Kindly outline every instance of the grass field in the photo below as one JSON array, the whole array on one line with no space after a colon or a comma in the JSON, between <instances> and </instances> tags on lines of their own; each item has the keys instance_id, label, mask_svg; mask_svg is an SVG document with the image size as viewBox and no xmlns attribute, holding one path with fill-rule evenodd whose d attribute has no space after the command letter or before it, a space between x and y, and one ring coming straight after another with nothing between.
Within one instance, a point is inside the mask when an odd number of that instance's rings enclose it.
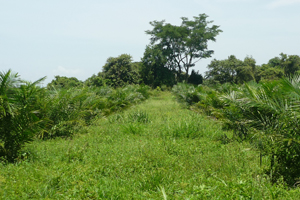
<instances>
[{"instance_id":1,"label":"grass field","mask_svg":"<svg viewBox=\"0 0 300 200\"><path fill-rule=\"evenodd\" d=\"M0 164L0 199L300 199L300 192L299 188L289 189L280 183L271 185L268 177L263 173L264 166L269 163L267 158L263 158L262 166L260 166L259 152L252 149L250 144L230 141L226 138L231 138L231 133L222 131L218 122L186 109L173 98L171 93L163 92L138 105L132 107L121 113L116 113L106 118L101 118L95 121L91 126L87 127L71 139L64 139L58 138L46 141L36 141L27 145L23 152L25 159L14 164Z\"/></svg>"}]
</instances>

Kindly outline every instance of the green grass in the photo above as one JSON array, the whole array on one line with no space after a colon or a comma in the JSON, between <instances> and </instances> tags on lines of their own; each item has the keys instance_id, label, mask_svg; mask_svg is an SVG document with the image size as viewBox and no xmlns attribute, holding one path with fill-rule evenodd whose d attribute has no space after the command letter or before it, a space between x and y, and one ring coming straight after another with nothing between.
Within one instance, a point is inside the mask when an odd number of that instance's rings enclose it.
<instances>
[{"instance_id":1,"label":"green grass","mask_svg":"<svg viewBox=\"0 0 300 200\"><path fill-rule=\"evenodd\" d=\"M262 170L269 160L265 157L260 168L259 153L252 149L249 143L229 142L223 140L225 134L230 138L232 133L222 131L218 122L186 109L176 102L170 93L164 92L138 105L130 108L125 111L98 120L71 139L55 139L47 141L36 141L27 145L23 152L25 159L15 164L0 164L0 199L300 199L300 189L288 189L282 184L272 185Z\"/></svg>"}]
</instances>

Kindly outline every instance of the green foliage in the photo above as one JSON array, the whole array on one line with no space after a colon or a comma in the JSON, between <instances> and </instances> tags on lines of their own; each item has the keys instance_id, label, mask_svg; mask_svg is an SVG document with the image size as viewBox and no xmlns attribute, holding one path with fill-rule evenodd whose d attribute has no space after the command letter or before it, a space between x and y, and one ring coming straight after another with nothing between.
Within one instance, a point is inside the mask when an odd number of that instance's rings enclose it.
<instances>
[{"instance_id":1,"label":"green foliage","mask_svg":"<svg viewBox=\"0 0 300 200\"><path fill-rule=\"evenodd\" d=\"M170 69L166 68L165 66L167 62L167 59L163 54L158 45L154 45L152 46L147 46L142 59L141 78L142 76L143 81L146 85L150 85L153 88L164 85L172 87L175 83L175 76L174 72Z\"/></svg>"},{"instance_id":2,"label":"green foliage","mask_svg":"<svg viewBox=\"0 0 300 200\"><path fill-rule=\"evenodd\" d=\"M258 84L251 82L242 86L224 85L218 88L218 93L213 93L209 90L201 90L201 92L197 92L198 89L187 85L177 85L173 90L180 99L185 101L190 105L195 105L204 110L206 114L217 118L222 121L224 129L233 130L234 139L241 141L250 140L254 147L269 158L269 165L267 170L270 176L272 181L276 182L282 178L288 185L292 186L298 182L300 177L300 171L298 165L300 161L300 133L300 113L299 105L300 95L300 77L296 77L289 79L284 78L278 81L274 81L262 82Z\"/></svg>"},{"instance_id":3,"label":"green foliage","mask_svg":"<svg viewBox=\"0 0 300 200\"><path fill-rule=\"evenodd\" d=\"M206 98L202 96L201 93L198 92L193 85L191 85L179 83L173 87L172 91L175 92L182 101L188 103L190 105L201 100L201 98Z\"/></svg>"},{"instance_id":4,"label":"green foliage","mask_svg":"<svg viewBox=\"0 0 300 200\"><path fill-rule=\"evenodd\" d=\"M206 79L208 79L212 84L221 83L219 84L230 83L236 83L234 84L247 82L255 79L256 65L255 66L256 61L252 58L251 57L247 57L242 61L238 59L233 55L232 55L227 58L229 59L221 60L215 60L217 59L212 60L210 64L208 66L209 71L206 72Z\"/></svg>"},{"instance_id":5,"label":"green foliage","mask_svg":"<svg viewBox=\"0 0 300 200\"><path fill-rule=\"evenodd\" d=\"M38 111L36 105L38 98L38 94L41 89L38 84L46 78L44 78L39 80L33 83L22 81L19 79L17 74L12 73L9 69L7 72L0 72L0 156L10 162L14 162L19 155L18 155L20 151L24 144L33 140L35 133L39 127L40 120L38 117Z\"/></svg>"},{"instance_id":6,"label":"green foliage","mask_svg":"<svg viewBox=\"0 0 300 200\"><path fill-rule=\"evenodd\" d=\"M151 96L149 95L151 95L149 86L147 86L142 84L140 85L139 85L137 90L136 91L140 93L147 99Z\"/></svg>"},{"instance_id":7,"label":"green foliage","mask_svg":"<svg viewBox=\"0 0 300 200\"><path fill-rule=\"evenodd\" d=\"M273 184L260 168L259 152L251 150L252 146L245 141L241 143L234 141L225 144L218 140L226 134L231 139L231 132L224 132L216 121L182 108L174 99L169 92L161 92L159 96L153 97L143 103L104 118L100 118L87 128L87 134L75 135L71 141L59 138L45 141L38 140L28 144L24 150L29 158L14 164L0 164L0 199L165 199L282 199L299 199L299 188L287 188L283 183ZM127 119L131 115L144 115L140 113L146 113L152 123L143 123ZM266 166L270 160L263 156L262 167ZM198 137L185 137L188 132ZM180 134L180 130L187 131ZM178 133L174 137L172 133Z\"/></svg>"},{"instance_id":8,"label":"green foliage","mask_svg":"<svg viewBox=\"0 0 300 200\"><path fill-rule=\"evenodd\" d=\"M268 64L264 64L260 66L256 66L256 61L251 57L246 57L243 61L239 60L233 55L229 56L228 59L222 60L212 60L208 67L209 70L207 71L204 83L211 86L218 84L231 83L238 84L242 84L246 82L253 81L259 82L260 81L269 81L278 80L286 76L290 76L296 74L300 72L300 57L296 55L288 55L281 53L280 57L276 57L269 60Z\"/></svg>"},{"instance_id":9,"label":"green foliage","mask_svg":"<svg viewBox=\"0 0 300 200\"><path fill-rule=\"evenodd\" d=\"M89 93L87 89L81 88L71 88L67 90L65 89L52 90L48 90L48 92L40 104L40 109L42 113L44 118L48 119L47 124L46 123L44 131L39 133L38 137L43 138L64 137L68 137L72 135L78 126L86 124L84 118L86 113L86 109L89 109L89 107L85 107L84 102L90 97L91 93Z\"/></svg>"},{"instance_id":10,"label":"green foliage","mask_svg":"<svg viewBox=\"0 0 300 200\"><path fill-rule=\"evenodd\" d=\"M271 67L267 64L263 64L262 66L257 68L256 76L256 80L258 81L277 80L278 80L284 76L284 70L278 67Z\"/></svg>"},{"instance_id":11,"label":"green foliage","mask_svg":"<svg viewBox=\"0 0 300 200\"><path fill-rule=\"evenodd\" d=\"M195 84L193 85L198 85L203 83L203 78L201 74L200 75L198 70L196 73L193 69L191 73L191 74L188 79L188 83Z\"/></svg>"},{"instance_id":12,"label":"green foliage","mask_svg":"<svg viewBox=\"0 0 300 200\"><path fill-rule=\"evenodd\" d=\"M293 76L295 73L299 72L300 68L300 57L297 55L289 55L281 53L280 56L280 58L276 57L275 58L277 62L272 62L273 60L270 61L273 63L274 63L275 66L279 67L284 70L284 73L289 76Z\"/></svg>"},{"instance_id":13,"label":"green foliage","mask_svg":"<svg viewBox=\"0 0 300 200\"><path fill-rule=\"evenodd\" d=\"M48 119L48 121L43 132L40 132L39 137L42 138L65 137L69 137L80 130L80 128L91 123L95 117L99 117L103 115L108 115L113 112L115 112L137 103L149 97L149 87L145 86L133 86L129 85L125 87L115 89L106 86L102 87L80 88L73 88L66 90L62 89L49 91L49 94L45 97L43 102L41 102L41 111L44 118Z\"/></svg>"},{"instance_id":14,"label":"green foliage","mask_svg":"<svg viewBox=\"0 0 300 200\"><path fill-rule=\"evenodd\" d=\"M238 83L242 83L252 81L256 81L255 76L257 65L256 67L256 62L254 58L250 57L247 56L244 60L242 66L238 67L237 68L237 73L236 82Z\"/></svg>"},{"instance_id":15,"label":"green foliage","mask_svg":"<svg viewBox=\"0 0 300 200\"><path fill-rule=\"evenodd\" d=\"M201 138L205 134L206 128L205 129L202 125L202 123L197 116L191 116L191 117L180 122L175 122L175 124L171 126L174 128L170 129L168 128L162 135L164 136L162 137L180 138L184 138L197 139Z\"/></svg>"},{"instance_id":16,"label":"green foliage","mask_svg":"<svg viewBox=\"0 0 300 200\"><path fill-rule=\"evenodd\" d=\"M220 100L218 96L218 92L207 87L200 85L196 87L192 85L186 84L178 84L173 87L172 91L176 94L177 98L182 102L186 103L190 106L192 105L196 105L196 107L200 108L208 115L213 116L217 118L219 118L220 113L219 115L218 109L224 107L224 103Z\"/></svg>"},{"instance_id":17,"label":"green foliage","mask_svg":"<svg viewBox=\"0 0 300 200\"><path fill-rule=\"evenodd\" d=\"M242 118L248 123L248 127L254 129L255 136L259 138L259 140L263 141L264 147L263 151L271 157L270 171L272 172L273 179L276 180L282 176L289 185L295 184L298 180L300 176L300 172L298 167L295 163L299 162L298 158L300 154L298 140L300 139L298 134L299 130L298 127L299 119L298 108L294 106L297 105L299 101L299 97L295 95L295 90L297 90L299 84L292 86L291 82L286 79L282 79L281 82L266 82L257 87L253 87L246 85L245 91L240 98L237 99L234 104L244 112Z\"/></svg>"},{"instance_id":18,"label":"green foliage","mask_svg":"<svg viewBox=\"0 0 300 200\"><path fill-rule=\"evenodd\" d=\"M95 74L87 79L84 83L86 86L91 87L98 87L105 86L107 81L106 79L105 81L104 74L100 72L96 75Z\"/></svg>"},{"instance_id":19,"label":"green foliage","mask_svg":"<svg viewBox=\"0 0 300 200\"><path fill-rule=\"evenodd\" d=\"M50 82L47 86L49 88L53 87L60 88L69 89L75 87L79 87L83 85L82 81L80 81L76 78L74 77L70 77L70 78L62 76L63 77L59 76L55 76L55 79Z\"/></svg>"},{"instance_id":20,"label":"green foliage","mask_svg":"<svg viewBox=\"0 0 300 200\"><path fill-rule=\"evenodd\" d=\"M135 64L132 63L132 59L131 55L123 54L117 57L111 57L107 59L106 63L103 67L103 71L104 77L107 81L107 85L108 84L114 87L122 87L129 84L136 84L140 82L139 69L139 65L135 63Z\"/></svg>"},{"instance_id":21,"label":"green foliage","mask_svg":"<svg viewBox=\"0 0 300 200\"><path fill-rule=\"evenodd\" d=\"M57 82L53 81L48 88L40 88L38 85L44 78L32 83L20 80L17 74L13 74L10 70L7 72L0 73L0 152L0 156L9 162L13 162L20 156L19 154L24 144L33 141L36 137L44 139L59 137L70 137L77 133L82 131L85 126L91 124L96 117L100 117L125 108L148 98L150 94L148 86L129 85L125 87L116 89L104 86L102 87L72 87L66 89L69 85L58 84L55 88ZM73 79L62 78L57 76L55 80L61 83Z\"/></svg>"},{"instance_id":22,"label":"green foliage","mask_svg":"<svg viewBox=\"0 0 300 200\"><path fill-rule=\"evenodd\" d=\"M148 123L152 121L149 119L149 115L146 112L142 111L136 111L138 112L130 113L128 116L128 120L131 122Z\"/></svg>"},{"instance_id":23,"label":"green foliage","mask_svg":"<svg viewBox=\"0 0 300 200\"><path fill-rule=\"evenodd\" d=\"M177 71L177 81L181 81L181 74L185 69L185 81L188 82L189 68L195 66L195 63L204 58L211 57L214 51L208 49L208 41L216 41L216 36L223 31L219 29L219 26L213 25L211 27L208 25L214 21L207 21L208 16L205 14L199 14L199 16L195 16L193 21L185 17L182 17L182 22L180 26L172 25L163 21L154 21L149 23L153 26L153 29L145 32L151 36L151 45L156 44L166 59L165 67L173 71ZM158 57L157 59L159 60L162 58Z\"/></svg>"}]
</instances>

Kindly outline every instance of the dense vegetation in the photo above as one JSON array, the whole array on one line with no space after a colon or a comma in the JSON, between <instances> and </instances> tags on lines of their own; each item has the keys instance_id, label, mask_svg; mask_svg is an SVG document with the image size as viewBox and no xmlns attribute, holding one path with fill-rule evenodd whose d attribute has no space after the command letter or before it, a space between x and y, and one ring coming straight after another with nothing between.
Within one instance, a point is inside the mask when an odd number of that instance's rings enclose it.
<instances>
[{"instance_id":1,"label":"dense vegetation","mask_svg":"<svg viewBox=\"0 0 300 200\"><path fill-rule=\"evenodd\" d=\"M256 82L268 80L277 80L285 76L290 76L296 74L300 72L300 57L297 55L288 55L281 53L279 57L271 58L268 63L260 66L256 65L255 59L251 57L247 57L242 61L238 59L233 55L229 56L228 59L222 60L218 60L214 59L208 66L209 71L206 72L206 82L210 84L237 83L241 84L245 82L252 81L256 81Z\"/></svg>"},{"instance_id":2,"label":"dense vegetation","mask_svg":"<svg viewBox=\"0 0 300 200\"><path fill-rule=\"evenodd\" d=\"M248 56L242 61L232 55L223 60L212 60L204 77L193 69L190 75L190 70L199 60L210 57L214 50L209 50L207 43L216 40L216 36L222 32L217 25L209 26L213 21L207 21L208 15L202 14L191 20L182 17L182 25L176 26L160 21L151 22L153 29L145 32L152 37L140 62L134 62L129 53L108 58L101 71L84 81L71 77L56 76L45 88L39 85L45 78L32 82L21 80L19 75L10 70L0 72L0 171L0 196L5 199L108 199L158 199L162 198L181 199L266 199L299 198L300 167L300 77L294 74L300 73L300 56L280 53L280 57L271 58L267 64L257 65L255 59ZM131 109L129 107L149 98L151 94L155 95L150 100ZM177 104L169 92L172 87L173 94L184 104Z\"/></svg>"},{"instance_id":3,"label":"dense vegetation","mask_svg":"<svg viewBox=\"0 0 300 200\"><path fill-rule=\"evenodd\" d=\"M218 122L189 110L177 103L170 93L155 91L156 95L138 105L104 118L100 118L87 127L85 134L75 134L71 140L59 138L44 141L38 140L27 145L24 149L27 158L14 164L0 164L0 198L5 199L299 199L299 189L288 190L283 183L273 184L261 169L268 165L268 160L263 159L260 168L259 152L251 150L252 146L247 142L232 141L227 143L223 136L232 137L232 132L222 131Z\"/></svg>"},{"instance_id":4,"label":"dense vegetation","mask_svg":"<svg viewBox=\"0 0 300 200\"><path fill-rule=\"evenodd\" d=\"M0 156L8 161L12 162L20 157L19 152L24 144L31 141L35 138L39 138L44 139L58 137L68 137L72 136L74 132L77 132L90 123L96 118L109 115L110 113L115 112L137 103L149 97L149 87L146 86L132 85L115 89L107 86L99 87L71 87L68 89L62 88L63 84L58 84L59 88L54 85L48 85L48 88L42 88L38 85L42 79L32 83L21 80L16 73L15 75L10 71L0 73L0 95L1 99L0 103L0 134ZM56 83L60 78L56 77Z\"/></svg>"},{"instance_id":5,"label":"dense vegetation","mask_svg":"<svg viewBox=\"0 0 300 200\"><path fill-rule=\"evenodd\" d=\"M233 140L242 141L248 141L252 143L253 149L259 151L261 156L265 156L268 160L269 164L265 170L270 176L273 182L277 181L281 178L291 186L297 185L299 180L300 174L299 166L300 158L300 138L299 134L300 130L300 111L299 107L300 101L300 78L298 76L289 79L285 78L277 81L256 83L252 82L242 85L222 85L214 89L200 85L196 87L190 85L180 84L174 87L173 90L180 99L198 108L204 113L221 121L225 130L233 130L234 133L233 138L228 138L225 134L224 136L228 142Z\"/></svg>"}]
</instances>

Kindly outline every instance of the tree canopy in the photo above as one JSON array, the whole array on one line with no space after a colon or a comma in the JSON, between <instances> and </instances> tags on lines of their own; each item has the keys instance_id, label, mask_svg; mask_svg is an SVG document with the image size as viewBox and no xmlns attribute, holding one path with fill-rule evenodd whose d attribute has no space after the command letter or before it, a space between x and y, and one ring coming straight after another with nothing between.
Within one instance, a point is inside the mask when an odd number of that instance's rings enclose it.
<instances>
[{"instance_id":1,"label":"tree canopy","mask_svg":"<svg viewBox=\"0 0 300 200\"><path fill-rule=\"evenodd\" d=\"M106 63L103 67L103 71L104 77L107 81L109 85L111 85L115 87L123 86L127 84L135 84L139 83L140 79L138 70L139 66L140 65L136 63L132 63L132 57L127 54L123 54L117 57L111 57L107 59Z\"/></svg>"},{"instance_id":2,"label":"tree canopy","mask_svg":"<svg viewBox=\"0 0 300 200\"><path fill-rule=\"evenodd\" d=\"M101 72L100 72L96 75L94 74L86 80L85 80L84 84L89 87L98 87L105 86L106 84L106 80L104 78L104 74Z\"/></svg>"},{"instance_id":3,"label":"tree canopy","mask_svg":"<svg viewBox=\"0 0 300 200\"><path fill-rule=\"evenodd\" d=\"M238 59L233 55L232 55L227 58L229 59L221 60L215 60L217 59L212 60L208 67L209 70L206 73L206 79L210 81L212 83L221 83L219 84L228 83L242 83L250 81L255 80L255 78L256 68L257 68L255 59L252 58L247 56L244 60L244 61Z\"/></svg>"},{"instance_id":4,"label":"tree canopy","mask_svg":"<svg viewBox=\"0 0 300 200\"><path fill-rule=\"evenodd\" d=\"M243 61L238 59L233 55L229 56L228 59L222 60L218 60L214 59L208 66L208 70L206 73L206 81L211 84L218 83L222 84L225 83L234 83L238 84L251 81L253 80L257 82L262 81L267 81L279 79L285 76L290 76L295 74L299 74L300 70L300 57L297 55L288 55L281 53L279 57L275 57L269 60L267 64L263 64L260 66L256 65L255 59L247 56Z\"/></svg>"},{"instance_id":5,"label":"tree canopy","mask_svg":"<svg viewBox=\"0 0 300 200\"><path fill-rule=\"evenodd\" d=\"M167 60L163 54L161 50L157 45L152 45L154 46L148 45L150 46L147 46L143 56L142 61L141 76L144 83L153 87L154 88L158 86L166 85L167 86L173 86L175 83L175 77L173 71L165 67L164 67L167 62Z\"/></svg>"},{"instance_id":6,"label":"tree canopy","mask_svg":"<svg viewBox=\"0 0 300 200\"><path fill-rule=\"evenodd\" d=\"M213 21L207 21L208 16L205 14L201 14L198 16L194 17L194 20L190 20L186 17L182 17L182 22L180 26L173 25L165 22L166 21L154 21L149 23L153 26L153 29L145 32L151 36L151 45L156 44L161 50L163 54L167 59L167 61L165 65L168 69L177 71L177 80L179 81L182 71L185 71L185 79L187 82L190 67L195 66L195 63L204 58L212 57L210 56L215 52L208 49L208 41L216 41L216 36L223 31L218 28L220 27L215 25L209 26Z\"/></svg>"},{"instance_id":7,"label":"tree canopy","mask_svg":"<svg viewBox=\"0 0 300 200\"><path fill-rule=\"evenodd\" d=\"M50 82L47 86L48 88L52 86L59 88L69 89L74 87L78 87L83 85L82 81L78 80L76 77L72 77L58 76L59 75L55 76L55 79Z\"/></svg>"}]
</instances>

